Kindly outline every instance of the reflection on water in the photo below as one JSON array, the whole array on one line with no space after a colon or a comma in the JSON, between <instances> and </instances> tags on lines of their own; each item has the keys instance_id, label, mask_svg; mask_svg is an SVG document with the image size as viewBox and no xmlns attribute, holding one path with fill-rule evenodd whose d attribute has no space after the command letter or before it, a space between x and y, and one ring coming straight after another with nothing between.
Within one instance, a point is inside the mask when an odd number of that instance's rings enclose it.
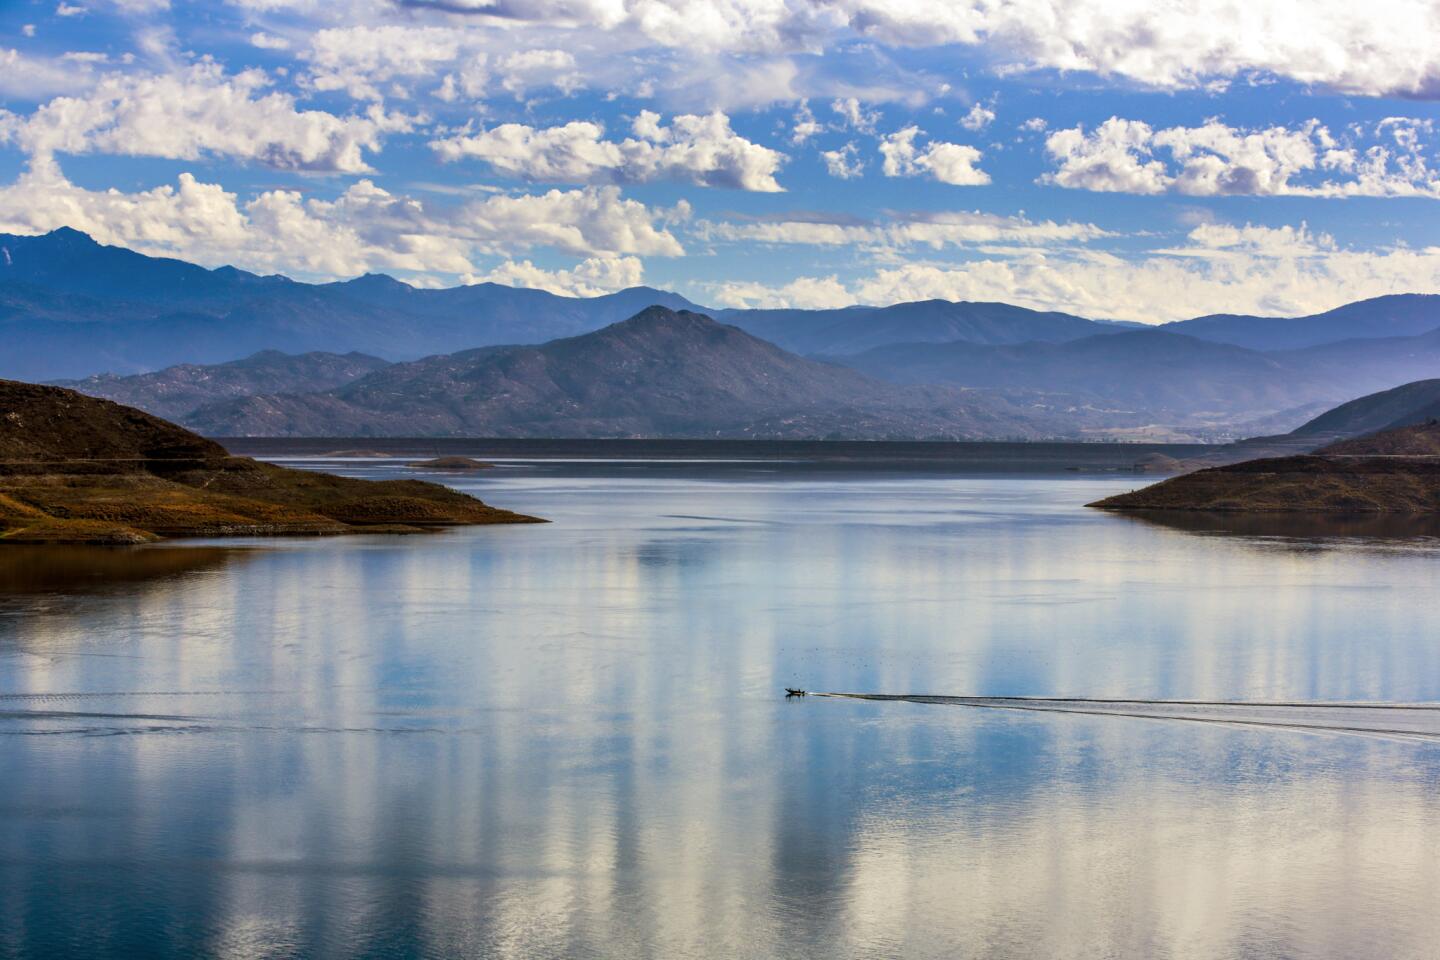
<instances>
[{"instance_id":1,"label":"reflection on water","mask_svg":"<svg viewBox=\"0 0 1440 960\"><path fill-rule=\"evenodd\" d=\"M903 694L1213 700L1440 701L1440 656L1430 624L1438 564L1427 549L1379 552L1334 539L1313 551L1258 550L1254 539L1187 535L1080 508L1126 481L905 478L738 480L576 477L560 472L465 480L495 502L557 521L544 527L474 529L429 537L270 542L232 561L55 603L52 595L11 597L0 621L0 956L999 957L1433 957L1440 930L1433 892L1440 877L1440 748L1423 741L1071 712L955 709L946 704L779 697L781 686Z\"/></svg>"},{"instance_id":2,"label":"reflection on water","mask_svg":"<svg viewBox=\"0 0 1440 960\"><path fill-rule=\"evenodd\" d=\"M216 568L245 554L241 549L212 546L112 547L77 545L38 546L7 546L0 550L0 598L21 594L48 593L74 593L173 578Z\"/></svg>"},{"instance_id":3,"label":"reflection on water","mask_svg":"<svg viewBox=\"0 0 1440 960\"><path fill-rule=\"evenodd\" d=\"M1361 545L1355 541L1370 541L1369 546L1388 549L1418 546L1428 550L1440 545L1440 520L1435 517L1376 513L1337 515L1286 513L1255 514L1197 511L1128 511L1114 515L1188 533L1271 539L1297 547L1335 539L1352 541L1343 545L1351 547Z\"/></svg>"}]
</instances>

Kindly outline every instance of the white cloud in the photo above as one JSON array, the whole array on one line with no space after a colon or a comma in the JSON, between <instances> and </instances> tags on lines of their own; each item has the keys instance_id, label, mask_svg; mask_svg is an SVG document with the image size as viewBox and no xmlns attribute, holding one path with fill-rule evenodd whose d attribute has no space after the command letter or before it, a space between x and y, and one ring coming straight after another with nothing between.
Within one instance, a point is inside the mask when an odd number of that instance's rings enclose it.
<instances>
[{"instance_id":1,"label":"white cloud","mask_svg":"<svg viewBox=\"0 0 1440 960\"><path fill-rule=\"evenodd\" d=\"M71 93L83 91L93 84L95 76L92 64L58 57L33 56L12 48L0 48L0 94L23 99L35 98L61 93Z\"/></svg>"},{"instance_id":2,"label":"white cloud","mask_svg":"<svg viewBox=\"0 0 1440 960\"><path fill-rule=\"evenodd\" d=\"M777 308L830 309L844 307L854 303L853 295L835 275L818 278L801 278L779 287L768 287L762 284L741 282L725 282L715 283L707 285L716 306L742 308Z\"/></svg>"},{"instance_id":3,"label":"white cloud","mask_svg":"<svg viewBox=\"0 0 1440 960\"><path fill-rule=\"evenodd\" d=\"M373 108L368 115L341 117L320 110L297 110L293 96L280 92L260 93L270 82L261 70L226 76L218 64L204 62L176 74L139 76L107 75L83 96L54 98L26 118L12 122L10 134L33 157L60 152L198 159L207 155L223 155L282 169L356 173L370 170L362 151L378 150L384 133L409 130L409 119Z\"/></svg>"},{"instance_id":4,"label":"white cloud","mask_svg":"<svg viewBox=\"0 0 1440 960\"><path fill-rule=\"evenodd\" d=\"M296 191L270 190L243 201L235 194L184 172L176 183L134 193L86 189L69 181L52 159L40 158L17 181L0 188L0 232L31 234L71 225L103 242L123 245L149 254L177 256L207 265L232 264L249 269L318 279L352 276L372 269L463 276L478 273L473 259L544 246L585 257L674 256L684 253L680 243L660 224L662 213L621 197L615 187L515 196L493 195L447 208L432 208L413 198L391 194L365 179L352 184L334 200L308 199ZM575 275L597 285L606 274L589 267Z\"/></svg>"},{"instance_id":5,"label":"white cloud","mask_svg":"<svg viewBox=\"0 0 1440 960\"><path fill-rule=\"evenodd\" d=\"M394 25L371 26L358 25L320 30L314 33L303 56L310 66L307 82L315 89L323 91L341 90L356 99L379 101L388 93L409 94L403 88L398 90L392 85L398 80L432 79L443 70L456 64L469 47L465 32L451 27ZM479 56L482 66L485 58L482 52Z\"/></svg>"},{"instance_id":6,"label":"white cloud","mask_svg":"<svg viewBox=\"0 0 1440 960\"><path fill-rule=\"evenodd\" d=\"M76 17L85 15L88 11L82 6L68 4L62 1L57 6L55 10L55 14L60 17Z\"/></svg>"},{"instance_id":7,"label":"white cloud","mask_svg":"<svg viewBox=\"0 0 1440 960\"><path fill-rule=\"evenodd\" d=\"M834 50L861 38L889 47L973 46L1000 72L1049 70L1115 77L1164 89L1205 88L1239 78L1281 77L1350 94L1440 97L1440 8L1430 0L1376 0L1362 5L1349 0L1252 0L1246 3L1182 0L796 0L446 0L411 0L409 13L469 22L479 30L540 32L567 50L576 46L559 40L566 33L605 38L607 50L660 48L684 52L689 58L730 56L729 63ZM321 4L318 0L231 0L254 11L282 9L340 20L361 11L376 17L383 6L370 0Z\"/></svg>"},{"instance_id":8,"label":"white cloud","mask_svg":"<svg viewBox=\"0 0 1440 960\"><path fill-rule=\"evenodd\" d=\"M875 253L922 246L937 250L947 247L992 247L1011 244L1029 254L1036 248L1084 244L1113 235L1091 223L1033 221L1026 218L967 211L925 211L877 223L838 222L821 218L778 218L754 222L702 221L694 225L698 236L708 241L796 245L856 247Z\"/></svg>"},{"instance_id":9,"label":"white cloud","mask_svg":"<svg viewBox=\"0 0 1440 960\"><path fill-rule=\"evenodd\" d=\"M987 259L945 264L911 262L880 269L843 284L845 303L885 304L936 298L952 300L998 300L1042 310L1062 310L1086 316L1160 322L1213 313L1301 315L1322 311L1358 299L1403 292L1440 292L1440 248L1412 249L1401 247L1360 250L1341 247L1327 236L1311 234L1305 226L1285 227L1202 225L1191 232L1183 244L1126 258L1094 250L1040 251L1010 259ZM788 291L805 289L800 279L778 287L741 283L731 285L743 302L777 307L803 304Z\"/></svg>"},{"instance_id":10,"label":"white cloud","mask_svg":"<svg viewBox=\"0 0 1440 960\"><path fill-rule=\"evenodd\" d=\"M578 297L593 297L640 285L643 281L643 263L636 257L587 258L571 269L549 271L536 266L529 260L507 261L483 276L466 278L466 282L492 282L513 286L540 289L563 296Z\"/></svg>"},{"instance_id":11,"label":"white cloud","mask_svg":"<svg viewBox=\"0 0 1440 960\"><path fill-rule=\"evenodd\" d=\"M837 149L821 152L821 156L830 175L840 179L850 179L860 177L863 173L865 163L858 158L858 148L854 142L850 142Z\"/></svg>"},{"instance_id":12,"label":"white cloud","mask_svg":"<svg viewBox=\"0 0 1440 960\"><path fill-rule=\"evenodd\" d=\"M933 141L922 151L913 142L922 131L912 124L882 139L879 149L883 159L882 172L888 177L927 175L940 182L960 186L976 186L990 183L990 176L975 166L981 158L981 151L972 146Z\"/></svg>"},{"instance_id":13,"label":"white cloud","mask_svg":"<svg viewBox=\"0 0 1440 960\"><path fill-rule=\"evenodd\" d=\"M1046 140L1047 151L1059 166L1040 180L1057 186L1095 191L1155 194L1171 191L1196 196L1243 195L1333 197L1440 196L1440 176L1431 171L1423 152L1422 134L1430 132L1428 122L1389 117L1375 128L1373 135L1387 140L1367 147L1353 137L1341 141L1315 119L1295 128L1273 127L1246 131L1212 119L1199 127L1174 127L1156 131L1144 122L1112 117L1090 133L1079 127L1053 132Z\"/></svg>"},{"instance_id":14,"label":"white cloud","mask_svg":"<svg viewBox=\"0 0 1440 960\"><path fill-rule=\"evenodd\" d=\"M36 34L36 26L32 23L27 23L22 26L22 34L26 37L34 37Z\"/></svg>"},{"instance_id":15,"label":"white cloud","mask_svg":"<svg viewBox=\"0 0 1440 960\"><path fill-rule=\"evenodd\" d=\"M794 116L794 125L792 129L791 143L795 145L801 145L825 130L825 126L817 122L814 115L806 101L802 101Z\"/></svg>"},{"instance_id":16,"label":"white cloud","mask_svg":"<svg viewBox=\"0 0 1440 960\"><path fill-rule=\"evenodd\" d=\"M833 100L831 110L838 115L841 129L849 129L859 133L873 134L880 115L878 111L866 111L857 97Z\"/></svg>"},{"instance_id":17,"label":"white cloud","mask_svg":"<svg viewBox=\"0 0 1440 960\"><path fill-rule=\"evenodd\" d=\"M540 129L520 124L504 124L472 136L461 136L434 141L431 145L443 160L482 159L500 174L538 182L587 183L638 183L659 180L677 180L702 185L768 192L783 190L774 177L785 156L734 133L725 113L676 116L667 127L658 115L644 110L633 123L634 136L620 141L606 140L601 124L577 120L562 126Z\"/></svg>"},{"instance_id":18,"label":"white cloud","mask_svg":"<svg viewBox=\"0 0 1440 960\"><path fill-rule=\"evenodd\" d=\"M975 131L981 131L990 125L996 118L996 113L977 101L960 121L961 126L968 130Z\"/></svg>"},{"instance_id":19,"label":"white cloud","mask_svg":"<svg viewBox=\"0 0 1440 960\"><path fill-rule=\"evenodd\" d=\"M251 45L259 49L272 50L288 50L291 45L290 40L260 31L252 34L250 40Z\"/></svg>"},{"instance_id":20,"label":"white cloud","mask_svg":"<svg viewBox=\"0 0 1440 960\"><path fill-rule=\"evenodd\" d=\"M497 68L501 75L501 87L519 97L523 97L529 89L552 87L567 95L585 85L577 66L576 58L568 51L556 49L533 49L510 54L498 61Z\"/></svg>"},{"instance_id":21,"label":"white cloud","mask_svg":"<svg viewBox=\"0 0 1440 960\"><path fill-rule=\"evenodd\" d=\"M1142 194L1163 193L1173 181L1162 162L1150 158L1154 132L1148 124L1112 117L1088 136L1081 127L1057 131L1046 139L1047 152L1060 163L1058 171L1043 178L1044 182L1067 188Z\"/></svg>"}]
</instances>

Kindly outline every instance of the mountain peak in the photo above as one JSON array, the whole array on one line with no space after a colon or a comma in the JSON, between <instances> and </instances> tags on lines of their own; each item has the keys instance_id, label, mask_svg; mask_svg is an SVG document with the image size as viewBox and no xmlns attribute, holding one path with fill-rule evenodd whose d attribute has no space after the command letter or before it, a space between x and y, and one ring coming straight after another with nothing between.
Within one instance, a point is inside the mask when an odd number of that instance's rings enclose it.
<instances>
[{"instance_id":1,"label":"mountain peak","mask_svg":"<svg viewBox=\"0 0 1440 960\"><path fill-rule=\"evenodd\" d=\"M71 245L97 247L101 245L92 237L86 233L68 226L61 226L44 235L47 239L64 242Z\"/></svg>"}]
</instances>

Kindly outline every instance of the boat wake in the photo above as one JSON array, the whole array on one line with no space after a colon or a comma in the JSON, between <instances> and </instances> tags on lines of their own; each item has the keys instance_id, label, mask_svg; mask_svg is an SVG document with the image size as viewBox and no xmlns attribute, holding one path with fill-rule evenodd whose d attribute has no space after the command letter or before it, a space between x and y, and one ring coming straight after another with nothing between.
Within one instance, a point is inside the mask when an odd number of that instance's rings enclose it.
<instances>
[{"instance_id":1,"label":"boat wake","mask_svg":"<svg viewBox=\"0 0 1440 960\"><path fill-rule=\"evenodd\" d=\"M1235 701L957 696L828 692L809 696L876 701L895 701L986 709L1074 714L1260 727L1300 732L1367 736L1440 742L1440 703L1392 703L1304 701Z\"/></svg>"}]
</instances>

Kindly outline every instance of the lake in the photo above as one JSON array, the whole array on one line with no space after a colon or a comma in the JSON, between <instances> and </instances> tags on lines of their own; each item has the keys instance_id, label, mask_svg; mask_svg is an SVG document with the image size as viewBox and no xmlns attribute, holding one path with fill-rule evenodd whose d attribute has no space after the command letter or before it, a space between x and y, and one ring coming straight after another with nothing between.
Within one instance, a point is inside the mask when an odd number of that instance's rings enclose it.
<instances>
[{"instance_id":1,"label":"lake","mask_svg":"<svg viewBox=\"0 0 1440 960\"><path fill-rule=\"evenodd\" d=\"M1147 482L1134 476L844 468L775 463L524 462L442 480L552 524L455 530L431 536L216 542L133 549L6 547L0 561L0 957L708 957L1435 958L1440 935L1440 711L1393 707L1440 701L1439 540L1411 531L1160 523L1085 510L1083 503ZM784 688L920 697L921 701L782 696ZM397 461L348 461L352 476L404 476Z\"/></svg>"}]
</instances>

